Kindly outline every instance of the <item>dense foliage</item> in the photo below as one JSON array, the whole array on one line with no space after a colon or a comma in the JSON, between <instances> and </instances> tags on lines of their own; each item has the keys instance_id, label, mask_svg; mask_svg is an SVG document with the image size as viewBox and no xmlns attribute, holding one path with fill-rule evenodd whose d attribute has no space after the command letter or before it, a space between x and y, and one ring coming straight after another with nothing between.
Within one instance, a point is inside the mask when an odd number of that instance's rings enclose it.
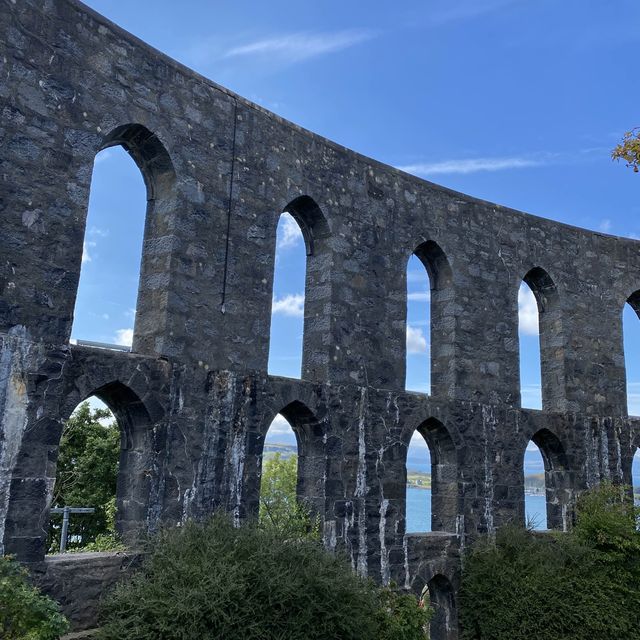
<instances>
[{"instance_id":1,"label":"dense foliage","mask_svg":"<svg viewBox=\"0 0 640 640\"><path fill-rule=\"evenodd\" d=\"M264 461L262 469L260 496L259 520L262 527L277 530L284 538L303 538L318 539L320 536L318 520L312 516L309 507L297 499L297 473L298 459L295 454L284 458L279 452Z\"/></svg>"},{"instance_id":2,"label":"dense foliage","mask_svg":"<svg viewBox=\"0 0 640 640\"><path fill-rule=\"evenodd\" d=\"M67 621L60 613L57 604L49 598L40 594L36 588L29 584L27 571L9 557L0 555L0 637L4 640L54 640L67 631L68 627Z\"/></svg>"},{"instance_id":3,"label":"dense foliage","mask_svg":"<svg viewBox=\"0 0 640 640\"><path fill-rule=\"evenodd\" d=\"M611 155L614 160L622 160L626 163L627 167L632 168L635 173L640 172L640 128L636 128L624 134L622 142L615 147Z\"/></svg>"},{"instance_id":4,"label":"dense foliage","mask_svg":"<svg viewBox=\"0 0 640 640\"><path fill-rule=\"evenodd\" d=\"M83 402L65 423L58 456L56 482L54 489L53 506L94 507L96 513L72 516L70 520L68 549L88 548L98 550L113 548L115 541L115 501L120 442L119 429L110 411L106 409L91 409L89 402ZM54 553L59 547L62 515L53 515L49 538L49 550Z\"/></svg>"},{"instance_id":5,"label":"dense foliage","mask_svg":"<svg viewBox=\"0 0 640 640\"><path fill-rule=\"evenodd\" d=\"M357 577L344 559L327 552L315 541L296 539L284 540L276 529L247 525L236 529L225 516L220 515L203 524L189 522L183 527L162 532L157 535L145 564L129 583L120 585L105 602L103 626L99 637L103 640L148 640L160 638L164 640L282 640L325 640L329 638L368 640L393 637L397 640L421 640L425 637L414 621L426 621L427 614L419 608L413 596L402 597L381 591L370 582ZM399 614L407 619L406 625L393 627Z\"/></svg>"},{"instance_id":6,"label":"dense foliage","mask_svg":"<svg viewBox=\"0 0 640 640\"><path fill-rule=\"evenodd\" d=\"M377 620L379 627L377 640L427 640L429 636L428 631L428 625L433 611L429 608L417 605L416 597L412 593L400 592L393 588L379 588L379 599L380 605Z\"/></svg>"},{"instance_id":7,"label":"dense foliage","mask_svg":"<svg viewBox=\"0 0 640 640\"><path fill-rule=\"evenodd\" d=\"M584 495L579 502L577 523L572 532L565 534L538 534L516 527L505 528L498 532L495 541L485 540L478 543L466 557L460 601L464 640L601 640L640 640L640 533L637 529L638 513L619 488L608 485Z\"/></svg>"}]
</instances>

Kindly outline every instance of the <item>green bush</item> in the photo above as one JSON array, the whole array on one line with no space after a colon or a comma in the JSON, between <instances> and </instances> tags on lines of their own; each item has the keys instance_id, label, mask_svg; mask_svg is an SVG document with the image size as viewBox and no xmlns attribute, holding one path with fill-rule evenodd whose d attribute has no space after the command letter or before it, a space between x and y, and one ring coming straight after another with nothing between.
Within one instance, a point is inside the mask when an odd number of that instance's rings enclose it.
<instances>
[{"instance_id":1,"label":"green bush","mask_svg":"<svg viewBox=\"0 0 640 640\"><path fill-rule=\"evenodd\" d=\"M380 592L372 583L355 576L346 560L327 552L316 542L296 539L284 541L277 531L251 525L235 528L225 516L217 516L203 524L189 522L183 527L158 533L145 563L129 582L118 586L104 604L102 629L99 636L103 640L206 640L210 639L239 640L375 640L391 637L388 633L391 611L408 609L408 602ZM409 631L395 635L396 640L418 640L419 636ZM416 599L412 596L414 608L418 609Z\"/></svg>"},{"instance_id":2,"label":"green bush","mask_svg":"<svg viewBox=\"0 0 640 640\"><path fill-rule=\"evenodd\" d=\"M583 496L579 502L577 524L572 532L565 534L538 534L516 527L507 527L498 532L495 541L480 540L465 558L460 600L463 640L640 640L640 534L635 527L635 512L629 504L621 501L621 489L605 486Z\"/></svg>"},{"instance_id":3,"label":"green bush","mask_svg":"<svg viewBox=\"0 0 640 640\"><path fill-rule=\"evenodd\" d=\"M42 594L28 582L28 574L26 570L8 556L0 556L0 637L4 640L55 640L69 629L66 619L60 614L57 603Z\"/></svg>"}]
</instances>

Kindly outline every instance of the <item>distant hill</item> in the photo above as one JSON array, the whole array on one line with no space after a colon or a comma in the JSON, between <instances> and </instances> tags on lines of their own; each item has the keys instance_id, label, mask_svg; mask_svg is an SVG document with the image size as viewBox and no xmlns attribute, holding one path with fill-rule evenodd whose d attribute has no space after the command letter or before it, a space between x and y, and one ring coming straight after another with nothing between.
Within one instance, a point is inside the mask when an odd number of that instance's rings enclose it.
<instances>
[{"instance_id":1,"label":"distant hill","mask_svg":"<svg viewBox=\"0 0 640 640\"><path fill-rule=\"evenodd\" d=\"M293 445L281 443L265 443L263 454L266 459L278 453L284 458L288 458L292 455L297 455L297 447Z\"/></svg>"},{"instance_id":2,"label":"distant hill","mask_svg":"<svg viewBox=\"0 0 640 640\"><path fill-rule=\"evenodd\" d=\"M545 494L545 477L543 472L539 474L533 474L525 476L525 493L530 494Z\"/></svg>"}]
</instances>

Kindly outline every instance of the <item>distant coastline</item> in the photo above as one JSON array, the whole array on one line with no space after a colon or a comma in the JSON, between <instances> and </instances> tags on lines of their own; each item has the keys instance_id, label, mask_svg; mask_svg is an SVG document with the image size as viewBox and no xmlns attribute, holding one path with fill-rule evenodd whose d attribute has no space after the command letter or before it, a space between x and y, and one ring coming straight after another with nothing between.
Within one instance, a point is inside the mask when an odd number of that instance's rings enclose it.
<instances>
[{"instance_id":1,"label":"distant coastline","mask_svg":"<svg viewBox=\"0 0 640 640\"><path fill-rule=\"evenodd\" d=\"M545 496L545 480L544 473L530 474L525 476L525 495L530 496ZM411 488L427 490L431 490L431 474L410 468L407 471L407 486ZM269 443L265 445L264 454L266 459L278 453L284 458L297 454L297 449L295 445L280 443ZM634 495L636 502L640 503L640 486L634 486Z\"/></svg>"}]
</instances>

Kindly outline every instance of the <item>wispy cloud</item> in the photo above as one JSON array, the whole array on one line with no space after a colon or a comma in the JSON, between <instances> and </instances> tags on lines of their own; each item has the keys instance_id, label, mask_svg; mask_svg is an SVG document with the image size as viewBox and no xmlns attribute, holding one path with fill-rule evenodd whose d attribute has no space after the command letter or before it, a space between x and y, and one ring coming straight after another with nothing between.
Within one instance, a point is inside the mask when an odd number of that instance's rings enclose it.
<instances>
[{"instance_id":1,"label":"wispy cloud","mask_svg":"<svg viewBox=\"0 0 640 640\"><path fill-rule=\"evenodd\" d=\"M519 328L522 333L535 336L539 334L539 318L537 302L533 293L529 287L522 283L518 293L518 302Z\"/></svg>"},{"instance_id":2,"label":"wispy cloud","mask_svg":"<svg viewBox=\"0 0 640 640\"><path fill-rule=\"evenodd\" d=\"M376 36L376 32L366 29L350 29L341 31L320 33L304 32L286 34L254 41L243 45L230 48L223 54L222 58L258 57L282 60L289 62L297 62L346 49L372 39Z\"/></svg>"},{"instance_id":3,"label":"wispy cloud","mask_svg":"<svg viewBox=\"0 0 640 640\"><path fill-rule=\"evenodd\" d=\"M426 337L421 329L407 324L406 337L406 346L408 354L422 354L427 353L428 347Z\"/></svg>"},{"instance_id":4,"label":"wispy cloud","mask_svg":"<svg viewBox=\"0 0 640 640\"><path fill-rule=\"evenodd\" d=\"M292 317L303 317L304 313L304 294L289 294L279 299L275 297L273 298L272 307L272 314L280 314Z\"/></svg>"},{"instance_id":5,"label":"wispy cloud","mask_svg":"<svg viewBox=\"0 0 640 640\"><path fill-rule=\"evenodd\" d=\"M133 336L133 328L126 328L117 330L114 339L116 344L127 346L132 346Z\"/></svg>"},{"instance_id":6,"label":"wispy cloud","mask_svg":"<svg viewBox=\"0 0 640 640\"><path fill-rule=\"evenodd\" d=\"M512 157L480 158L455 159L429 163L418 163L409 165L399 166L400 170L420 176L429 176L447 174L470 174L480 172L490 172L543 166L549 163L548 158L520 157Z\"/></svg>"},{"instance_id":7,"label":"wispy cloud","mask_svg":"<svg viewBox=\"0 0 640 640\"><path fill-rule=\"evenodd\" d=\"M81 261L83 264L92 261L92 257L89 251L89 249L96 246L96 242L83 242L83 246L82 259Z\"/></svg>"},{"instance_id":8,"label":"wispy cloud","mask_svg":"<svg viewBox=\"0 0 640 640\"><path fill-rule=\"evenodd\" d=\"M408 293L407 297L408 301L423 302L430 302L430 291L425 291L423 292L414 292Z\"/></svg>"},{"instance_id":9,"label":"wispy cloud","mask_svg":"<svg viewBox=\"0 0 640 640\"><path fill-rule=\"evenodd\" d=\"M640 416L640 382L628 381L627 386L628 414L634 416Z\"/></svg>"},{"instance_id":10,"label":"wispy cloud","mask_svg":"<svg viewBox=\"0 0 640 640\"><path fill-rule=\"evenodd\" d=\"M287 434L291 433L293 436L293 431L291 426L287 420L279 413L274 419L269 427L268 431L269 435L280 435Z\"/></svg>"},{"instance_id":11,"label":"wispy cloud","mask_svg":"<svg viewBox=\"0 0 640 640\"><path fill-rule=\"evenodd\" d=\"M449 159L433 162L416 162L409 164L396 166L401 170L419 176L428 176L448 174L469 174L481 172L491 172L539 167L554 165L572 165L592 162L608 156L608 148L593 146L565 151L539 151L510 156L484 157Z\"/></svg>"},{"instance_id":12,"label":"wispy cloud","mask_svg":"<svg viewBox=\"0 0 640 640\"><path fill-rule=\"evenodd\" d=\"M285 249L296 246L304 240L300 228L294 218L289 213L285 212L281 216L278 226L277 235L277 245L278 249Z\"/></svg>"},{"instance_id":13,"label":"wispy cloud","mask_svg":"<svg viewBox=\"0 0 640 640\"><path fill-rule=\"evenodd\" d=\"M607 218L602 220L599 226L599 230L605 233L609 233L611 230L612 226L612 222L611 220Z\"/></svg>"}]
</instances>

